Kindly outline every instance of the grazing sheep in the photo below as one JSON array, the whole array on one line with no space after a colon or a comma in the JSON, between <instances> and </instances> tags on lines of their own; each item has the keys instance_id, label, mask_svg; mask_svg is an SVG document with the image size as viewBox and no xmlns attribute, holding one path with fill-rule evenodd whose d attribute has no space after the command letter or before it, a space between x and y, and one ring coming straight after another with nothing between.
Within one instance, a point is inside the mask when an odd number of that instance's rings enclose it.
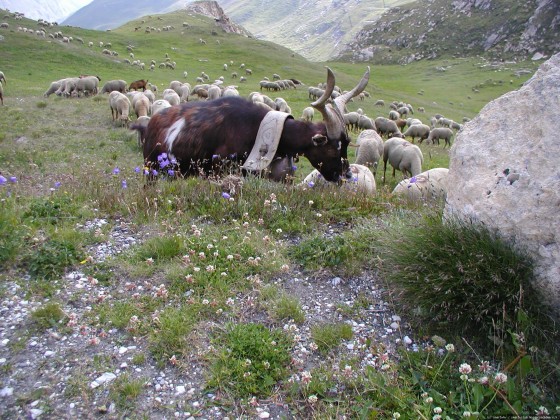
<instances>
[{"instance_id":1,"label":"grazing sheep","mask_svg":"<svg viewBox=\"0 0 560 420\"><path fill-rule=\"evenodd\" d=\"M208 93L208 100L214 100L220 98L222 95L222 91L219 86L214 85L210 85L207 91Z\"/></svg>"},{"instance_id":2,"label":"grazing sheep","mask_svg":"<svg viewBox=\"0 0 560 420\"><path fill-rule=\"evenodd\" d=\"M172 89L165 89L163 93L163 99L167 100L172 106L174 105L178 105L181 103L181 99L179 95Z\"/></svg>"},{"instance_id":3,"label":"grazing sheep","mask_svg":"<svg viewBox=\"0 0 560 420\"><path fill-rule=\"evenodd\" d=\"M401 115L398 111L392 110L389 113L389 119L395 121L399 119Z\"/></svg>"},{"instance_id":4,"label":"grazing sheep","mask_svg":"<svg viewBox=\"0 0 560 420\"><path fill-rule=\"evenodd\" d=\"M252 70L247 68L245 70L245 74L248 75L252 75Z\"/></svg>"},{"instance_id":5,"label":"grazing sheep","mask_svg":"<svg viewBox=\"0 0 560 420\"><path fill-rule=\"evenodd\" d=\"M386 135L389 137L391 136L396 137L401 137L403 136L401 132L395 122L384 117L377 117L374 121L376 129L381 136Z\"/></svg>"},{"instance_id":6,"label":"grazing sheep","mask_svg":"<svg viewBox=\"0 0 560 420\"><path fill-rule=\"evenodd\" d=\"M358 121L360 117L360 114L356 112L350 112L343 115L343 119L346 126L348 130L356 130L358 126Z\"/></svg>"},{"instance_id":7,"label":"grazing sheep","mask_svg":"<svg viewBox=\"0 0 560 420\"><path fill-rule=\"evenodd\" d=\"M0 72L0 82L3 82L1 83L7 84L7 81L5 75L1 70Z\"/></svg>"},{"instance_id":8,"label":"grazing sheep","mask_svg":"<svg viewBox=\"0 0 560 420\"><path fill-rule=\"evenodd\" d=\"M314 113L314 108L312 107L307 107L303 110L301 118L302 120L311 122L313 121Z\"/></svg>"},{"instance_id":9,"label":"grazing sheep","mask_svg":"<svg viewBox=\"0 0 560 420\"><path fill-rule=\"evenodd\" d=\"M183 82L181 82L177 80L172 80L174 81L171 81L168 88L173 90L179 95L181 95L181 87L183 86Z\"/></svg>"},{"instance_id":10,"label":"grazing sheep","mask_svg":"<svg viewBox=\"0 0 560 420\"><path fill-rule=\"evenodd\" d=\"M462 129L462 125L454 121L453 121L450 128L454 129L455 130L460 130Z\"/></svg>"},{"instance_id":11,"label":"grazing sheep","mask_svg":"<svg viewBox=\"0 0 560 420\"><path fill-rule=\"evenodd\" d=\"M448 168L435 168L423 172L408 179L403 180L393 189L393 194L402 196L412 201L445 200L447 193L447 186Z\"/></svg>"},{"instance_id":12,"label":"grazing sheep","mask_svg":"<svg viewBox=\"0 0 560 420\"><path fill-rule=\"evenodd\" d=\"M385 106L385 101L380 99L376 101L374 105L376 106L383 107Z\"/></svg>"},{"instance_id":13,"label":"grazing sheep","mask_svg":"<svg viewBox=\"0 0 560 420\"><path fill-rule=\"evenodd\" d=\"M75 77L73 78L69 78L65 79L65 81L55 93L58 96L62 96L69 97L74 90L75 90L77 82L78 82L79 78Z\"/></svg>"},{"instance_id":14,"label":"grazing sheep","mask_svg":"<svg viewBox=\"0 0 560 420\"><path fill-rule=\"evenodd\" d=\"M383 141L377 132L372 129L366 129L360 133L356 141L358 149L355 162L357 164L364 165L373 168L373 174L376 175L378 163L383 155L384 148Z\"/></svg>"},{"instance_id":15,"label":"grazing sheep","mask_svg":"<svg viewBox=\"0 0 560 420\"><path fill-rule=\"evenodd\" d=\"M281 98L276 98L274 102L275 102L276 106L276 110L280 111L281 112L285 112L289 114L291 113L291 110L288 104L285 99Z\"/></svg>"},{"instance_id":16,"label":"grazing sheep","mask_svg":"<svg viewBox=\"0 0 560 420\"><path fill-rule=\"evenodd\" d=\"M57 81L53 81L48 89L44 92L43 97L47 97L52 94L57 92L65 83L67 79L68 78L64 78Z\"/></svg>"},{"instance_id":17,"label":"grazing sheep","mask_svg":"<svg viewBox=\"0 0 560 420\"><path fill-rule=\"evenodd\" d=\"M146 89L143 93L149 100L152 105L155 100L155 95L153 91L149 89Z\"/></svg>"},{"instance_id":18,"label":"grazing sheep","mask_svg":"<svg viewBox=\"0 0 560 420\"><path fill-rule=\"evenodd\" d=\"M236 86L229 86L225 88L222 94L223 97L234 96L240 96Z\"/></svg>"},{"instance_id":19,"label":"grazing sheep","mask_svg":"<svg viewBox=\"0 0 560 420\"><path fill-rule=\"evenodd\" d=\"M97 76L88 76L84 77L80 77L76 84L75 89L78 97L82 91L84 94L91 94L96 95L98 92L98 84L101 79Z\"/></svg>"},{"instance_id":20,"label":"grazing sheep","mask_svg":"<svg viewBox=\"0 0 560 420\"><path fill-rule=\"evenodd\" d=\"M384 164L384 175L383 177L384 183L386 178L386 172L387 160L393 168L393 177L395 177L396 168L405 175L415 176L422 172L423 155L419 147L401 138L394 137L387 140L384 144L383 158Z\"/></svg>"},{"instance_id":21,"label":"grazing sheep","mask_svg":"<svg viewBox=\"0 0 560 420\"><path fill-rule=\"evenodd\" d=\"M437 141L438 146L440 143L440 139L445 139L444 148L447 145L451 146L451 141L453 137L453 132L450 128L444 127L438 127L433 129L432 129L427 139L427 141L433 144Z\"/></svg>"},{"instance_id":22,"label":"grazing sheep","mask_svg":"<svg viewBox=\"0 0 560 420\"><path fill-rule=\"evenodd\" d=\"M150 120L150 116L141 116L135 121L135 125L139 125L144 127L148 127L147 126ZM139 130L138 131L138 145L141 149L143 145L145 140L145 131Z\"/></svg>"},{"instance_id":23,"label":"grazing sheep","mask_svg":"<svg viewBox=\"0 0 560 420\"><path fill-rule=\"evenodd\" d=\"M366 130L370 129L372 130L376 130L375 124L373 120L370 118L364 115L360 115L358 119L357 126L358 130Z\"/></svg>"},{"instance_id":24,"label":"grazing sheep","mask_svg":"<svg viewBox=\"0 0 560 420\"><path fill-rule=\"evenodd\" d=\"M365 166L353 163L349 165L349 169L352 173L352 177L348 179L343 179L340 188L345 191L355 193L372 194L376 194L376 185L375 178L371 171ZM317 169L315 169L308 175L306 177L299 186L306 188L336 188L336 184L326 181L321 175Z\"/></svg>"},{"instance_id":25,"label":"grazing sheep","mask_svg":"<svg viewBox=\"0 0 560 420\"><path fill-rule=\"evenodd\" d=\"M161 99L160 100L156 100L152 105L152 116L156 115L158 113L163 109L171 107L171 105L167 100Z\"/></svg>"},{"instance_id":26,"label":"grazing sheep","mask_svg":"<svg viewBox=\"0 0 560 420\"><path fill-rule=\"evenodd\" d=\"M430 133L430 126L423 124L413 124L403 133L405 138L408 137L412 137L412 144L416 138L420 138L419 139L420 144L423 140L427 139Z\"/></svg>"},{"instance_id":27,"label":"grazing sheep","mask_svg":"<svg viewBox=\"0 0 560 420\"><path fill-rule=\"evenodd\" d=\"M406 121L406 126L410 127L410 126L418 124L423 124L421 120L413 118L407 118Z\"/></svg>"},{"instance_id":28,"label":"grazing sheep","mask_svg":"<svg viewBox=\"0 0 560 420\"><path fill-rule=\"evenodd\" d=\"M121 125L128 127L129 119L130 102L127 96L117 91L114 91L109 94L109 104L111 109L113 121L120 121Z\"/></svg>"},{"instance_id":29,"label":"grazing sheep","mask_svg":"<svg viewBox=\"0 0 560 420\"><path fill-rule=\"evenodd\" d=\"M146 116L150 115L151 111L151 103L148 97L143 93L139 93L133 97L132 102L132 106L137 117L138 118L142 116Z\"/></svg>"}]
</instances>

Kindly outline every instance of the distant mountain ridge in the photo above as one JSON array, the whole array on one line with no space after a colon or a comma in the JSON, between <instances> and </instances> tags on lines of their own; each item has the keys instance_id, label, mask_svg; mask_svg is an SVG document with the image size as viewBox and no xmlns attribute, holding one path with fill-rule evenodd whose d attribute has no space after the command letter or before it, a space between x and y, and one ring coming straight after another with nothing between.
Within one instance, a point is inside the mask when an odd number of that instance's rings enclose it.
<instances>
[{"instance_id":1,"label":"distant mountain ridge","mask_svg":"<svg viewBox=\"0 0 560 420\"><path fill-rule=\"evenodd\" d=\"M390 7L407 3L412 0L288 0L284 1L268 0L218 0L219 4L231 20L244 27L256 37L285 46L311 60L322 61L340 53L342 46L351 41L356 33L368 22L378 19L381 14ZM166 13L185 8L186 5L194 5L208 3L207 1L147 0L138 0L134 2L127 0L93 0L90 4L76 12L61 23L68 25L100 30L115 28L131 20L145 15ZM107 14L107 10L114 11Z\"/></svg>"},{"instance_id":2,"label":"distant mountain ridge","mask_svg":"<svg viewBox=\"0 0 560 420\"><path fill-rule=\"evenodd\" d=\"M42 19L51 22L60 22L73 13L89 3L93 0L51 0L47 1L43 0L0 0L0 8L15 12L23 13L28 18L36 20Z\"/></svg>"},{"instance_id":3,"label":"distant mountain ridge","mask_svg":"<svg viewBox=\"0 0 560 420\"><path fill-rule=\"evenodd\" d=\"M338 58L346 60L384 62L406 64L417 60L453 56L458 57L480 55L485 55L495 59L520 59L548 57L560 51L560 2L556 0L421 0L388 10L378 21L363 28Z\"/></svg>"}]
</instances>

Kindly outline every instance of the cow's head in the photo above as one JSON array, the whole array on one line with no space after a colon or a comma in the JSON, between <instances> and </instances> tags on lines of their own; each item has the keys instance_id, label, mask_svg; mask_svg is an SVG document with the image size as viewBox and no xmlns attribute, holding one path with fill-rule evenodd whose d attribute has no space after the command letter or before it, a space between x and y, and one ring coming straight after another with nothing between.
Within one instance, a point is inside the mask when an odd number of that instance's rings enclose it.
<instances>
[{"instance_id":1,"label":"cow's head","mask_svg":"<svg viewBox=\"0 0 560 420\"><path fill-rule=\"evenodd\" d=\"M343 118L346 104L350 99L360 94L365 88L369 80L370 68L368 67L359 83L351 90L335 98L333 103L327 103L331 96L335 86L335 77L331 69L327 67L327 85L324 93L319 99L310 105L316 109L322 114L326 130L326 134L320 133L315 134L312 139L314 146L306 152L306 156L313 166L318 169L325 179L332 182L337 182L342 178L351 178L352 174L349 170L349 165L347 157L347 150L350 140Z\"/></svg>"}]
</instances>

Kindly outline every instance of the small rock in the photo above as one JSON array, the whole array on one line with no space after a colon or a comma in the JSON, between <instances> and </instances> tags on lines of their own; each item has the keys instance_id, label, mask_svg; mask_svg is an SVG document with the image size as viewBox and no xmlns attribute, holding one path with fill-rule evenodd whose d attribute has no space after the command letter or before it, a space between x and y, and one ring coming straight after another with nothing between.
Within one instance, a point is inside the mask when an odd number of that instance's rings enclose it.
<instances>
[{"instance_id":1,"label":"small rock","mask_svg":"<svg viewBox=\"0 0 560 420\"><path fill-rule=\"evenodd\" d=\"M31 408L30 413L32 419L36 419L42 415L43 414L43 410L37 409L32 409Z\"/></svg>"},{"instance_id":2,"label":"small rock","mask_svg":"<svg viewBox=\"0 0 560 420\"><path fill-rule=\"evenodd\" d=\"M390 324L391 329L395 330L399 329L399 324L396 322L394 322Z\"/></svg>"},{"instance_id":3,"label":"small rock","mask_svg":"<svg viewBox=\"0 0 560 420\"><path fill-rule=\"evenodd\" d=\"M263 411L258 414L258 417L262 419L266 419L270 417L270 413L266 411Z\"/></svg>"},{"instance_id":4,"label":"small rock","mask_svg":"<svg viewBox=\"0 0 560 420\"><path fill-rule=\"evenodd\" d=\"M128 350L128 348L126 347L120 347L118 351L120 355L121 355L127 352Z\"/></svg>"},{"instance_id":5,"label":"small rock","mask_svg":"<svg viewBox=\"0 0 560 420\"><path fill-rule=\"evenodd\" d=\"M44 357L50 357L54 355L56 353L53 351L48 351L50 350L46 351L45 350Z\"/></svg>"},{"instance_id":6,"label":"small rock","mask_svg":"<svg viewBox=\"0 0 560 420\"><path fill-rule=\"evenodd\" d=\"M406 335L403 339L403 341L405 345L409 345L412 344L412 340L407 336Z\"/></svg>"},{"instance_id":7,"label":"small rock","mask_svg":"<svg viewBox=\"0 0 560 420\"><path fill-rule=\"evenodd\" d=\"M184 386L181 385L176 387L176 395L180 395L185 393L186 391L185 386Z\"/></svg>"},{"instance_id":8,"label":"small rock","mask_svg":"<svg viewBox=\"0 0 560 420\"><path fill-rule=\"evenodd\" d=\"M331 284L335 287L341 284L342 280L340 277L336 277L331 280Z\"/></svg>"},{"instance_id":9,"label":"small rock","mask_svg":"<svg viewBox=\"0 0 560 420\"><path fill-rule=\"evenodd\" d=\"M116 380L116 375L112 373L108 372L106 372L90 384L91 388L94 389L105 383L112 382L115 378Z\"/></svg>"},{"instance_id":10,"label":"small rock","mask_svg":"<svg viewBox=\"0 0 560 420\"><path fill-rule=\"evenodd\" d=\"M0 397L5 397L12 396L13 394L13 388L7 387L6 387L0 390Z\"/></svg>"}]
</instances>

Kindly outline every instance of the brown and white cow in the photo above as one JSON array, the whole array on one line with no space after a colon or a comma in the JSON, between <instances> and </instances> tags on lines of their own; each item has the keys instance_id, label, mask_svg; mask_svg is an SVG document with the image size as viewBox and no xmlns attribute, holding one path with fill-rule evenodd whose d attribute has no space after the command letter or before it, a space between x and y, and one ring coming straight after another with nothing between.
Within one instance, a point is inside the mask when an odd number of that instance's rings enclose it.
<instances>
[{"instance_id":1,"label":"brown and white cow","mask_svg":"<svg viewBox=\"0 0 560 420\"><path fill-rule=\"evenodd\" d=\"M185 103L167 108L152 117L146 128L134 124L131 128L139 131L144 141L143 151L145 164L151 171L150 180L159 171L162 160L161 156L168 156L177 162L180 173L184 176L203 174L212 175L224 160L242 162L249 155L255 142L261 122L269 110L239 97L224 97L211 101L200 101ZM347 102L364 90L369 80L369 67L358 84L350 91L337 97L332 103L327 103L335 86L335 77L331 69L327 68L327 87L323 95L311 105L321 113L324 121L316 123L297 120L290 118L286 119L274 159L288 161L299 156L305 156L327 181L337 182L343 177L351 177L348 167L347 148L350 141L343 120L344 109Z\"/></svg>"}]
</instances>

